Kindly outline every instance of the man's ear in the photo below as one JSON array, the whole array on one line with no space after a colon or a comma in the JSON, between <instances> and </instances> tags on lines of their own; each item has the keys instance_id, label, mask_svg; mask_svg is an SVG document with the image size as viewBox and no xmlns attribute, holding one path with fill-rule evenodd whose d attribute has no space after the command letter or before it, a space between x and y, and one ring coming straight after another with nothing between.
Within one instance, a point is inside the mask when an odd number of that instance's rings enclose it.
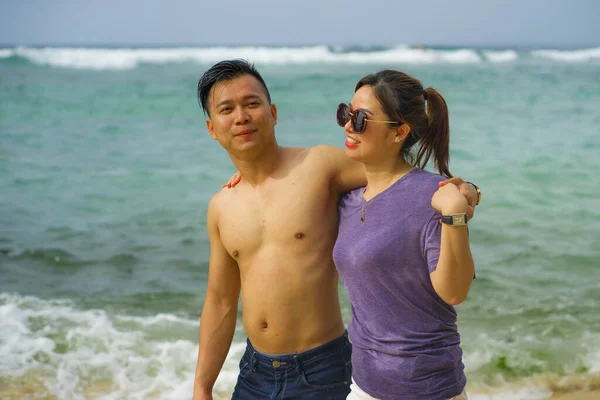
<instances>
[{"instance_id":1,"label":"man's ear","mask_svg":"<svg viewBox=\"0 0 600 400\"><path fill-rule=\"evenodd\" d=\"M274 118L275 124L276 125L277 123L277 109L275 105L276 104L271 104L270 107L273 120Z\"/></svg>"},{"instance_id":2,"label":"man's ear","mask_svg":"<svg viewBox=\"0 0 600 400\"><path fill-rule=\"evenodd\" d=\"M211 137L215 140L217 140L217 138L214 132L214 127L211 120L207 118L206 123L207 129Z\"/></svg>"}]
</instances>

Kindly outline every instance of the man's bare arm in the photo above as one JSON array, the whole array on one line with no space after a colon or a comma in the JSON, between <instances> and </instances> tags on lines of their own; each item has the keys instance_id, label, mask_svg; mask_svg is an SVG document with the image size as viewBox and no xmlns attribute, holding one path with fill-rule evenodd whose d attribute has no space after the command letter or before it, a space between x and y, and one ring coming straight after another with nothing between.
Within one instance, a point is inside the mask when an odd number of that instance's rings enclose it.
<instances>
[{"instance_id":1,"label":"man's bare arm","mask_svg":"<svg viewBox=\"0 0 600 400\"><path fill-rule=\"evenodd\" d=\"M312 148L311 150L320 161L320 167L325 169L325 173L331 176L332 190L338 193L344 193L349 191L366 185L367 183L364 165L347 157L343 149L327 145L319 145ZM449 183L455 184L466 199L469 205L467 212L469 219L473 218L478 194L473 185L464 181L461 177L455 176L439 183L441 187ZM237 185L241 179L241 174L236 172L223 187L231 188Z\"/></svg>"},{"instance_id":2,"label":"man's bare arm","mask_svg":"<svg viewBox=\"0 0 600 400\"><path fill-rule=\"evenodd\" d=\"M339 193L343 193L366 185L367 183L364 165L351 159L346 155L344 150L336 147L325 145L320 145L313 148L321 157L327 161L331 168L333 188ZM473 217L475 205L477 197L477 193L473 186L457 176L440 182L440 186L450 183L454 183L466 199L469 205L468 214L470 219Z\"/></svg>"},{"instance_id":3,"label":"man's bare arm","mask_svg":"<svg viewBox=\"0 0 600 400\"><path fill-rule=\"evenodd\" d=\"M343 149L328 145L319 145L310 149L312 156L316 158L318 165L314 166L319 169L319 173L324 173L331 177L332 189L338 193L343 193L366 185L367 183L364 165L347 157ZM222 185L223 188L228 188L235 187L242 179L241 175L238 171L229 178L228 182Z\"/></svg>"},{"instance_id":4,"label":"man's bare arm","mask_svg":"<svg viewBox=\"0 0 600 400\"><path fill-rule=\"evenodd\" d=\"M366 185L367 182L364 165L361 163L353 160L348 157L343 149L327 145L318 145L311 149L319 158L327 169L326 173L331 175L332 189L338 193L343 193Z\"/></svg>"},{"instance_id":5,"label":"man's bare arm","mask_svg":"<svg viewBox=\"0 0 600 400\"><path fill-rule=\"evenodd\" d=\"M218 216L219 212L216 199L218 194L211 201L208 208L207 225L210 243L210 254L208 284L206 296L200 320L198 358L194 383L194 395L193 400L212 400L212 389L224 362L230 347L235 329L237 317L237 308L240 291L240 274L238 265L223 246L218 227Z\"/></svg>"},{"instance_id":6,"label":"man's bare arm","mask_svg":"<svg viewBox=\"0 0 600 400\"><path fill-rule=\"evenodd\" d=\"M333 188L339 193L343 193L359 187L365 186L367 184L364 166L362 163L350 159L345 153L343 149L325 145L314 147L326 156L328 162L332 164L333 178ZM477 196L477 192L473 185L464 181L461 177L455 176L439 183L441 187L449 183L455 184L458 188L460 192L465 198L469 206L467 212L469 219L473 219Z\"/></svg>"}]
</instances>

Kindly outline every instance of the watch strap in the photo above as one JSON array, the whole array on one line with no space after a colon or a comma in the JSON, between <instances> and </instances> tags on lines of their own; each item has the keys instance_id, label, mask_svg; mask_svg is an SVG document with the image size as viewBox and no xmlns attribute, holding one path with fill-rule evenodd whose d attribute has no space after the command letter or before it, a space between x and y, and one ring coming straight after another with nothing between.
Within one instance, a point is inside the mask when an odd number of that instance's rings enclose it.
<instances>
[{"instance_id":1,"label":"watch strap","mask_svg":"<svg viewBox=\"0 0 600 400\"><path fill-rule=\"evenodd\" d=\"M466 213L456 213L458 214L453 214L441 217L441 222L453 226L462 226L467 225L468 217Z\"/></svg>"}]
</instances>

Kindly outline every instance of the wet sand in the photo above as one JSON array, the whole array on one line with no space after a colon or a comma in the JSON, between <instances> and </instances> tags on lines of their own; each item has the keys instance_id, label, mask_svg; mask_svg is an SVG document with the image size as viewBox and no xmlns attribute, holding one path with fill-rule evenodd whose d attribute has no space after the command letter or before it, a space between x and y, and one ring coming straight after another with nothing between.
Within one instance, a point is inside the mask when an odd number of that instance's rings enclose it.
<instances>
[{"instance_id":1,"label":"wet sand","mask_svg":"<svg viewBox=\"0 0 600 400\"><path fill-rule=\"evenodd\" d=\"M29 399L44 400L62 400L49 393L44 383L44 375L30 373L20 377L0 377L0 400L25 400ZM544 398L540 396L539 400L600 400L600 387L597 379L586 379L582 376L572 376L561 381L546 378L546 383L545 387L551 390L552 394ZM94 400L109 394L113 389L109 382L95 382L87 385L81 392L85 399ZM481 390L482 388L473 388L470 392L468 387L466 388L471 398L476 398L482 395L492 396L498 398L498 388L494 390ZM215 400L229 399L231 394L214 392ZM148 399L163 399L159 391L149 394ZM514 393L524 387L509 385L505 388ZM505 400L521 400L518 395L508 393ZM536 383L540 384L540 379L536 379Z\"/></svg>"},{"instance_id":2,"label":"wet sand","mask_svg":"<svg viewBox=\"0 0 600 400\"><path fill-rule=\"evenodd\" d=\"M595 390L591 391L582 391L578 392L555 395L550 398L552 400L600 400L600 390Z\"/></svg>"}]
</instances>

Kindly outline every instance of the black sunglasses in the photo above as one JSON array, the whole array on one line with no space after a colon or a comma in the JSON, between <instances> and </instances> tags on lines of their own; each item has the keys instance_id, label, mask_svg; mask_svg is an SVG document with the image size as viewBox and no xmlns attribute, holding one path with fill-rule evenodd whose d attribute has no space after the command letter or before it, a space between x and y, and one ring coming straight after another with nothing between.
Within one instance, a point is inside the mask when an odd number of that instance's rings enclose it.
<instances>
[{"instance_id":1,"label":"black sunglasses","mask_svg":"<svg viewBox=\"0 0 600 400\"><path fill-rule=\"evenodd\" d=\"M395 124L401 125L401 123L396 121L388 121L367 119L367 115L364 111L360 110L355 111L351 112L348 105L344 103L340 103L337 108L336 119L339 126L344 127L350 118L352 128L355 133L363 133L365 130L368 122Z\"/></svg>"}]
</instances>

